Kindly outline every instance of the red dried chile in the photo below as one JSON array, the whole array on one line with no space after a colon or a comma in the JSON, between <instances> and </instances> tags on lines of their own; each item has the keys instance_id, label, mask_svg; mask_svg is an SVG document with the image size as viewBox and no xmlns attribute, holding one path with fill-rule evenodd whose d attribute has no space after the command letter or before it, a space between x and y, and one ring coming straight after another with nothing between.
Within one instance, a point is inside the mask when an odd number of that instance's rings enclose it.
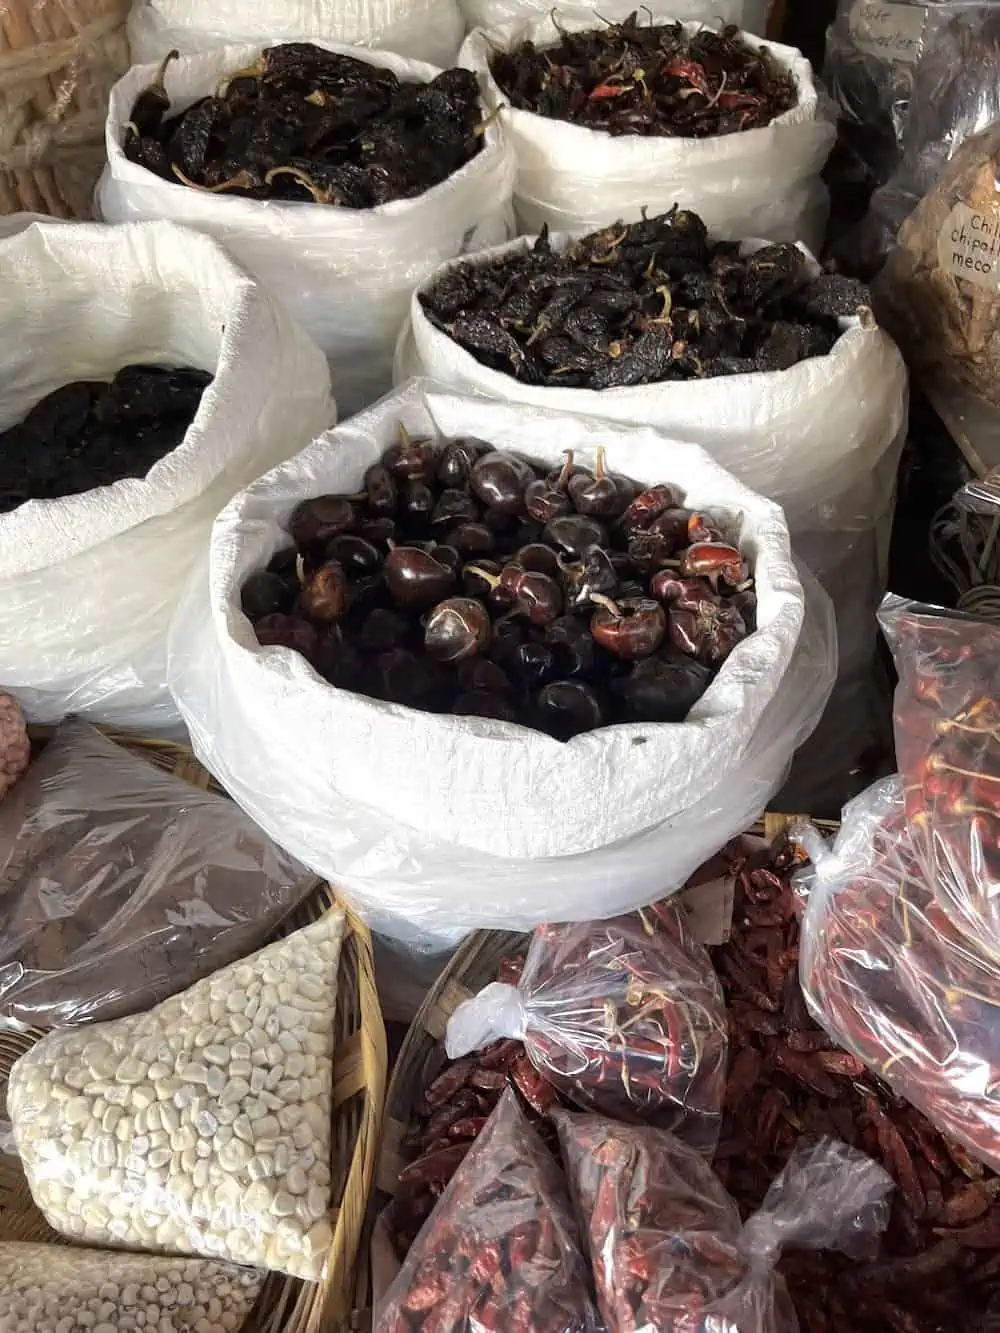
<instances>
[{"instance_id":1,"label":"red dried chile","mask_svg":"<svg viewBox=\"0 0 1000 1333\"><path fill-rule=\"evenodd\" d=\"M405 1261L375 1325L375 1333L591 1333L599 1324L588 1294L589 1283L564 1182L555 1160L522 1114L513 1093L506 1093L448 1185Z\"/></svg>"},{"instance_id":2,"label":"red dried chile","mask_svg":"<svg viewBox=\"0 0 1000 1333\"><path fill-rule=\"evenodd\" d=\"M738 1208L704 1159L670 1134L646 1127L629 1127L598 1117L557 1112L555 1117L578 1216L586 1228L599 1305L608 1333L695 1333L717 1329L732 1333L796 1333L797 1319L784 1282L775 1269L783 1245L854 1252L886 1227L893 1182L880 1166L846 1144L830 1139L800 1146L769 1191L761 1210L743 1227Z\"/></svg>"},{"instance_id":3,"label":"red dried chile","mask_svg":"<svg viewBox=\"0 0 1000 1333\"><path fill-rule=\"evenodd\" d=\"M521 1035L532 1064L557 1091L573 1103L630 1121L650 1122L673 1130L709 1153L717 1140L725 1081L726 1021L721 989L705 949L692 938L681 909L669 901L641 913L602 922L542 925L533 933L518 990L494 985L457 1009L449 1023L446 1045L454 1056L491 1037Z\"/></svg>"},{"instance_id":4,"label":"red dried chile","mask_svg":"<svg viewBox=\"0 0 1000 1333\"><path fill-rule=\"evenodd\" d=\"M927 881L904 812L904 792L897 778L870 790L849 806L834 851L801 878L802 892L808 895L802 926L800 969L804 996L814 1018L836 1042L882 1078L894 1092L924 1112L932 1124L996 1170L1000 1168L1000 1104L995 1091L1000 1080L1000 971L969 946L947 918Z\"/></svg>"},{"instance_id":5,"label":"red dried chile","mask_svg":"<svg viewBox=\"0 0 1000 1333\"><path fill-rule=\"evenodd\" d=\"M893 709L897 761L905 786L906 813L912 829L913 849L923 865L925 878L958 931L1000 961L1000 627L929 607L889 604L880 617L891 646L899 678Z\"/></svg>"}]
</instances>

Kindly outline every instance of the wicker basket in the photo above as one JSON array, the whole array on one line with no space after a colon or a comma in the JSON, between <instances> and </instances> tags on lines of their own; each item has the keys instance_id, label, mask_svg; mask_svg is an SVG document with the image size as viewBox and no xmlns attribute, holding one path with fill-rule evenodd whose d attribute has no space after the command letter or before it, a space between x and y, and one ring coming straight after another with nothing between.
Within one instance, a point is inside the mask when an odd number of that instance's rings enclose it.
<instances>
[{"instance_id":1,"label":"wicker basket","mask_svg":"<svg viewBox=\"0 0 1000 1333\"><path fill-rule=\"evenodd\" d=\"M355 1269L374 1172L387 1072L386 1043L375 983L371 938L367 928L349 911L341 958L336 1014L332 1109L332 1185L334 1236L323 1282L314 1284L276 1274L268 1275L258 1304L241 1333L332 1333L349 1322L355 1287ZM32 1199L16 1158L0 1155L0 1240L63 1242L48 1226ZM211 778L185 747L110 732L111 738L186 782L203 789L219 790ZM12 1063L44 1034L30 1029L24 1033L0 1033L0 1102ZM279 935L310 923L336 903L334 893L318 880L313 894L284 924Z\"/></svg>"}]
</instances>

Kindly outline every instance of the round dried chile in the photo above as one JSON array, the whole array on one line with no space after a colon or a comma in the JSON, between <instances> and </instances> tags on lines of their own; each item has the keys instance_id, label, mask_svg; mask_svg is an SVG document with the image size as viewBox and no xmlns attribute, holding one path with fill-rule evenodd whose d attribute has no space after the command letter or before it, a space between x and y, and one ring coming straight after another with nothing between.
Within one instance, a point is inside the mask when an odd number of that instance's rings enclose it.
<instances>
[{"instance_id":1,"label":"round dried chile","mask_svg":"<svg viewBox=\"0 0 1000 1333\"><path fill-rule=\"evenodd\" d=\"M496 536L486 524L479 522L464 522L448 530L444 540L465 556L477 556L486 555L496 548Z\"/></svg>"},{"instance_id":2,"label":"round dried chile","mask_svg":"<svg viewBox=\"0 0 1000 1333\"><path fill-rule=\"evenodd\" d=\"M598 604L590 623L591 632L597 643L622 659L633 660L650 656L661 644L666 632L666 614L659 603L649 597L625 598L616 601L596 593L591 600Z\"/></svg>"},{"instance_id":3,"label":"round dried chile","mask_svg":"<svg viewBox=\"0 0 1000 1333\"><path fill-rule=\"evenodd\" d=\"M368 540L359 535L347 534L335 538L326 546L325 555L327 559L339 562L350 578L358 578L378 572L382 562L382 557L376 547Z\"/></svg>"},{"instance_id":4,"label":"round dried chile","mask_svg":"<svg viewBox=\"0 0 1000 1333\"><path fill-rule=\"evenodd\" d=\"M270 614L259 620L254 626L254 632L261 647L277 646L292 649L312 663L317 659L320 639L317 629L306 620L299 616L284 614Z\"/></svg>"},{"instance_id":5,"label":"round dried chile","mask_svg":"<svg viewBox=\"0 0 1000 1333\"><path fill-rule=\"evenodd\" d=\"M743 590L748 574L747 567L739 548L725 543L701 542L689 547L681 553L678 564L679 572L684 576L701 576L707 578L716 589L720 581L734 590Z\"/></svg>"},{"instance_id":6,"label":"round dried chile","mask_svg":"<svg viewBox=\"0 0 1000 1333\"><path fill-rule=\"evenodd\" d=\"M326 495L301 502L293 511L289 521L289 531L300 550L326 546L335 536L352 531L358 526L359 513L354 503L346 496Z\"/></svg>"},{"instance_id":7,"label":"round dried chile","mask_svg":"<svg viewBox=\"0 0 1000 1333\"><path fill-rule=\"evenodd\" d=\"M621 516L620 525L626 536L631 537L637 532L649 527L652 522L667 509L678 506L678 498L674 489L665 483L642 490L628 505Z\"/></svg>"},{"instance_id":8,"label":"round dried chile","mask_svg":"<svg viewBox=\"0 0 1000 1333\"><path fill-rule=\"evenodd\" d=\"M517 516L524 512L524 500L526 488L535 480L534 471L528 463L514 455L495 451L478 459L473 468L470 479L471 488L477 497L491 509L506 515Z\"/></svg>"},{"instance_id":9,"label":"round dried chile","mask_svg":"<svg viewBox=\"0 0 1000 1333\"><path fill-rule=\"evenodd\" d=\"M489 642L491 631L491 620L483 603L475 599L455 597L445 600L434 607L427 616L424 629L424 646L432 657L441 662L457 662L476 655L484 650Z\"/></svg>"},{"instance_id":10,"label":"round dried chile","mask_svg":"<svg viewBox=\"0 0 1000 1333\"><path fill-rule=\"evenodd\" d=\"M556 648L559 675L570 678L591 678L600 671L599 650L586 624L572 616L561 616L545 628L545 639Z\"/></svg>"},{"instance_id":11,"label":"round dried chile","mask_svg":"<svg viewBox=\"0 0 1000 1333\"><path fill-rule=\"evenodd\" d=\"M467 523L476 523L479 518L479 507L473 498L467 491L455 488L447 488L442 490L436 501L431 517L432 525L437 528Z\"/></svg>"},{"instance_id":12,"label":"round dried chile","mask_svg":"<svg viewBox=\"0 0 1000 1333\"><path fill-rule=\"evenodd\" d=\"M573 505L567 488L573 473L573 450L565 450L566 462L553 479L551 475L547 478L534 480L527 486L524 496L525 507L530 517L543 525L549 523L552 519L571 512Z\"/></svg>"},{"instance_id":13,"label":"round dried chile","mask_svg":"<svg viewBox=\"0 0 1000 1333\"><path fill-rule=\"evenodd\" d=\"M676 605L671 606L667 613L667 628L668 638L675 648L696 658L707 666L716 668L722 664L732 651L746 636L746 627L738 610L732 606L724 604L721 598L708 594L699 603L697 609L689 609Z\"/></svg>"},{"instance_id":14,"label":"round dried chile","mask_svg":"<svg viewBox=\"0 0 1000 1333\"><path fill-rule=\"evenodd\" d=\"M413 633L410 621L393 609L376 607L367 614L361 626L360 635L361 646L369 653L378 653L387 651L395 647L406 646Z\"/></svg>"},{"instance_id":15,"label":"round dried chile","mask_svg":"<svg viewBox=\"0 0 1000 1333\"><path fill-rule=\"evenodd\" d=\"M494 623L492 639L488 651L490 658L497 663L506 671L513 673L517 650L522 644L528 641L529 635L527 628L511 616L507 616Z\"/></svg>"},{"instance_id":16,"label":"round dried chile","mask_svg":"<svg viewBox=\"0 0 1000 1333\"><path fill-rule=\"evenodd\" d=\"M417 481L428 484L433 481L438 463L438 453L433 440L426 438L413 438L402 423L398 426L399 442L384 453L381 463L391 476L398 481Z\"/></svg>"},{"instance_id":17,"label":"round dried chile","mask_svg":"<svg viewBox=\"0 0 1000 1333\"><path fill-rule=\"evenodd\" d=\"M423 530L430 521L436 505L436 496L427 484L417 479L408 479L401 483L398 508L398 516L404 523L414 528Z\"/></svg>"},{"instance_id":18,"label":"round dried chile","mask_svg":"<svg viewBox=\"0 0 1000 1333\"><path fill-rule=\"evenodd\" d=\"M425 610L449 596L455 588L457 581L454 570L436 558L435 554L416 546L395 546L387 555L383 565L383 574L390 596L396 605L405 609Z\"/></svg>"},{"instance_id":19,"label":"round dried chile","mask_svg":"<svg viewBox=\"0 0 1000 1333\"><path fill-rule=\"evenodd\" d=\"M491 451L490 446L470 438L460 438L451 441L444 447L439 458L436 475L438 482L446 488L464 488L469 481L472 470L478 458Z\"/></svg>"},{"instance_id":20,"label":"round dried chile","mask_svg":"<svg viewBox=\"0 0 1000 1333\"><path fill-rule=\"evenodd\" d=\"M585 551L592 546L608 546L607 531L597 520L583 515L571 514L556 518L546 526L543 536L545 540L571 559L580 559Z\"/></svg>"},{"instance_id":21,"label":"round dried chile","mask_svg":"<svg viewBox=\"0 0 1000 1333\"><path fill-rule=\"evenodd\" d=\"M279 550L270 559L266 568L268 573L275 574L286 582L292 589L297 589L298 583L297 569L298 565L298 552L293 545Z\"/></svg>"},{"instance_id":22,"label":"round dried chile","mask_svg":"<svg viewBox=\"0 0 1000 1333\"><path fill-rule=\"evenodd\" d=\"M552 548L540 542L532 542L520 547L515 551L511 561L524 569L547 574L553 578L558 578L560 574L559 558Z\"/></svg>"},{"instance_id":23,"label":"round dried chile","mask_svg":"<svg viewBox=\"0 0 1000 1333\"><path fill-rule=\"evenodd\" d=\"M513 693L513 686L509 677L502 667L487 657L477 655L460 661L457 665L457 679L461 692L471 692L484 691L492 694L505 695Z\"/></svg>"},{"instance_id":24,"label":"round dried chile","mask_svg":"<svg viewBox=\"0 0 1000 1333\"><path fill-rule=\"evenodd\" d=\"M379 517L365 520L360 523L357 534L375 546L385 546L389 542L395 540L397 534L396 525L393 519L388 517Z\"/></svg>"},{"instance_id":25,"label":"round dried chile","mask_svg":"<svg viewBox=\"0 0 1000 1333\"><path fill-rule=\"evenodd\" d=\"M680 723L685 720L694 704L700 699L711 683L713 676L709 669L694 659L668 648L635 664L628 676L612 681L611 689L617 703L621 720L628 722Z\"/></svg>"},{"instance_id":26,"label":"round dried chile","mask_svg":"<svg viewBox=\"0 0 1000 1333\"><path fill-rule=\"evenodd\" d=\"M381 461L370 467L365 473L364 486L369 511L372 516L391 518L395 516L398 494L396 482L389 470Z\"/></svg>"},{"instance_id":27,"label":"round dried chile","mask_svg":"<svg viewBox=\"0 0 1000 1333\"><path fill-rule=\"evenodd\" d=\"M533 692L556 677L559 669L559 658L554 646L546 643L526 642L516 649L512 666L512 672L520 686L528 692Z\"/></svg>"},{"instance_id":28,"label":"round dried chile","mask_svg":"<svg viewBox=\"0 0 1000 1333\"><path fill-rule=\"evenodd\" d=\"M314 666L327 682L335 687L352 689L361 681L364 665L363 659L351 643L346 640L339 625L329 625L321 635Z\"/></svg>"},{"instance_id":29,"label":"round dried chile","mask_svg":"<svg viewBox=\"0 0 1000 1333\"><path fill-rule=\"evenodd\" d=\"M243 585L241 592L241 606L244 614L253 622L273 613L288 612L294 596L287 581L274 572L262 571L249 577Z\"/></svg>"},{"instance_id":30,"label":"round dried chile","mask_svg":"<svg viewBox=\"0 0 1000 1333\"><path fill-rule=\"evenodd\" d=\"M308 619L321 624L331 624L341 618L347 610L349 601L348 582L343 566L336 560L328 560L312 572L303 582L299 598L300 609Z\"/></svg>"},{"instance_id":31,"label":"round dried chile","mask_svg":"<svg viewBox=\"0 0 1000 1333\"><path fill-rule=\"evenodd\" d=\"M579 473L568 482L569 494L577 511L582 514L606 518L612 518L622 514L631 502L634 490L629 486L624 490L616 477L608 473L605 466L606 451L603 446L597 449L594 474Z\"/></svg>"},{"instance_id":32,"label":"round dried chile","mask_svg":"<svg viewBox=\"0 0 1000 1333\"><path fill-rule=\"evenodd\" d=\"M519 612L526 614L533 624L544 626L561 614L563 607L563 595L559 584L550 576L535 570L526 570L515 564L506 564L497 576L482 566L467 565L464 572L482 579L493 592L513 599Z\"/></svg>"},{"instance_id":33,"label":"round dried chile","mask_svg":"<svg viewBox=\"0 0 1000 1333\"><path fill-rule=\"evenodd\" d=\"M576 680L562 680L549 682L538 692L535 702L535 715L539 727L557 740L567 741L576 735L593 730L604 725L605 719L600 700L591 686Z\"/></svg>"},{"instance_id":34,"label":"round dried chile","mask_svg":"<svg viewBox=\"0 0 1000 1333\"><path fill-rule=\"evenodd\" d=\"M384 700L408 706L426 706L442 687L442 678L437 664L425 656L400 648L394 648L375 657L369 667L370 681L373 693Z\"/></svg>"},{"instance_id":35,"label":"round dried chile","mask_svg":"<svg viewBox=\"0 0 1000 1333\"><path fill-rule=\"evenodd\" d=\"M473 716L500 721L517 722L517 712L511 701L501 696L482 690L474 690L459 694L452 703L451 711L454 715Z\"/></svg>"}]
</instances>

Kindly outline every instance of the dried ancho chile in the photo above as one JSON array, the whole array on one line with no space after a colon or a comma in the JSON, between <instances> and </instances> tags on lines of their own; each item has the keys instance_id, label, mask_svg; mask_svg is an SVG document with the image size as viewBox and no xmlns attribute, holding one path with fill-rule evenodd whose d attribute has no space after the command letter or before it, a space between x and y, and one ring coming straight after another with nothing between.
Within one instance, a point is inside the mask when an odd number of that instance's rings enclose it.
<instances>
[{"instance_id":1,"label":"dried ancho chile","mask_svg":"<svg viewBox=\"0 0 1000 1333\"><path fill-rule=\"evenodd\" d=\"M444 71L427 84L400 81L392 71L306 43L291 43L265 49L255 64L228 76L212 96L204 97L180 114L171 116L162 78L173 55L167 58L157 80L135 102L123 145L126 157L167 180L209 192L262 200L304 201L360 209L414 197L445 180L480 151L484 126L476 78L471 72L456 68Z\"/></svg>"},{"instance_id":2,"label":"dried ancho chile","mask_svg":"<svg viewBox=\"0 0 1000 1333\"><path fill-rule=\"evenodd\" d=\"M683 506L683 497L667 484L647 488L609 471L602 447L590 469L567 455L555 469L469 439L438 442L401 433L399 441L368 469L356 494L311 497L298 505L287 522L292 545L274 556L268 567L249 576L242 589L242 606L262 646L295 649L331 684L389 702L429 711L521 723L562 741L612 723L682 722L736 646L757 628L753 575L722 519Z\"/></svg>"},{"instance_id":3,"label":"dried ancho chile","mask_svg":"<svg viewBox=\"0 0 1000 1333\"><path fill-rule=\"evenodd\" d=\"M786 369L806 359L829 353L840 334L839 319L856 314L871 303L864 286L834 273L815 276L803 252L791 243L773 244L745 256L736 242L711 242L701 217L676 207L668 213L626 225L621 222L572 242L565 251L556 253L544 231L528 250L482 262L468 259L449 266L418 295L426 318L479 362L527 384L597 390ZM580 511L600 517L606 491L598 488Z\"/></svg>"},{"instance_id":4,"label":"dried ancho chile","mask_svg":"<svg viewBox=\"0 0 1000 1333\"><path fill-rule=\"evenodd\" d=\"M143 478L155 464L180 445L197 412L203 392L213 376L197 369L130 364L119 371L111 382L83 381L64 385L38 402L21 422L0 433L0 512L9 512L28 500L42 500L77 494L126 478Z\"/></svg>"},{"instance_id":5,"label":"dried ancho chile","mask_svg":"<svg viewBox=\"0 0 1000 1333\"><path fill-rule=\"evenodd\" d=\"M513 107L617 135L635 135L701 138L765 127L799 102L796 83L767 49L750 45L732 24L716 31L706 27L688 36L681 23L640 23L635 12L624 21L582 32L562 32L559 43L540 49L529 41L508 53L495 53L490 62L492 75Z\"/></svg>"}]
</instances>

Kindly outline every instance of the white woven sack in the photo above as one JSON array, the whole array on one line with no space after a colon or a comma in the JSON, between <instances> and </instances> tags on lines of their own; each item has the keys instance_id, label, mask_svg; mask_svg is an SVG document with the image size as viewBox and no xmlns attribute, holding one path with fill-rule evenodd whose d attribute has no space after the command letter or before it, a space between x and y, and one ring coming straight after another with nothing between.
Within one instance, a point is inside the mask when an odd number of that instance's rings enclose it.
<instances>
[{"instance_id":1,"label":"white woven sack","mask_svg":"<svg viewBox=\"0 0 1000 1333\"><path fill-rule=\"evenodd\" d=\"M694 20L735 24L746 31L764 35L771 7L770 0L676 0L672 6L672 17L686 21ZM546 0L459 0L468 28L494 28L518 20L537 21L553 13L553 5ZM554 7L559 22L578 20L600 21L598 17L625 17L614 12L609 16L607 5L599 0L565 0ZM638 7L634 3L624 13L630 13Z\"/></svg>"},{"instance_id":2,"label":"white woven sack","mask_svg":"<svg viewBox=\"0 0 1000 1333\"><path fill-rule=\"evenodd\" d=\"M630 0L612 0L608 13L602 5L600 18L552 16L521 19L499 28L472 32L462 47L458 63L478 73L489 108L504 107L499 116L516 158L515 209L520 234L536 234L544 224L554 231L582 234L617 222L665 212L675 203L699 213L714 236L735 241L750 236L802 241L818 250L828 217L828 193L819 176L835 139L834 125L822 117L809 63L796 48L768 44L772 54L792 75L800 91L797 105L764 128L699 140L635 135L618 136L510 107L489 70L491 51L513 49L528 39L543 47L559 41L559 29L587 30L607 19L624 18L634 6ZM652 22L672 20L673 3L653 0ZM763 40L746 34L749 44L763 46ZM700 23L685 23L686 31L698 31Z\"/></svg>"},{"instance_id":3,"label":"white woven sack","mask_svg":"<svg viewBox=\"0 0 1000 1333\"><path fill-rule=\"evenodd\" d=\"M215 375L183 442L142 477L61 499L29 502L0 517L0 684L17 695L33 720L52 721L70 712L130 728L148 731L177 723L165 682L165 633L181 589L205 548L213 517L236 491L302 446L333 417L325 360L286 314L210 240L163 222L111 228L90 224L30 223L25 229L0 241L0 321L0 431L16 423L46 394L76 379L109 379L125 364L151 362L201 368Z\"/></svg>"},{"instance_id":4,"label":"white woven sack","mask_svg":"<svg viewBox=\"0 0 1000 1333\"><path fill-rule=\"evenodd\" d=\"M213 235L274 297L279 298L329 358L335 394L342 416L362 408L390 388L393 346L413 289L444 260L506 239L512 232L510 205L514 171L512 153L495 121L486 127L481 153L447 180L418 197L362 211L304 202L257 201L214 194L164 180L126 159L121 145L136 97L156 77L154 66L135 67L112 89L107 125L108 163L96 192L100 216L109 222L164 217ZM214 91L226 74L247 66L259 56L260 46L222 47L172 62L165 83L175 111ZM355 55L404 79L430 81L440 70L387 53L322 42L323 48Z\"/></svg>"},{"instance_id":5,"label":"white woven sack","mask_svg":"<svg viewBox=\"0 0 1000 1333\"><path fill-rule=\"evenodd\" d=\"M611 915L634 907L673 887L759 813L781 782L792 752L817 722L835 675L835 637L826 595L814 587L809 618L780 510L736 482L696 446L676 443L655 433L443 394L418 380L341 426L234 498L214 525L207 578L195 579L171 627L169 682L199 758L260 825L317 871L335 880L387 935L484 927L529 928L540 920ZM677 482L693 505L710 505L742 515L741 541L754 560L760 630L737 648L683 725L614 725L561 744L536 731L490 720L423 713L328 687L302 658L286 649L260 649L239 604L242 582L290 541L283 527L296 503L310 495L356 491L366 469L395 438L400 419L412 433L467 434L556 462L567 447L587 461L604 445L611 468L641 480Z\"/></svg>"},{"instance_id":6,"label":"white woven sack","mask_svg":"<svg viewBox=\"0 0 1000 1333\"><path fill-rule=\"evenodd\" d=\"M273 43L319 39L388 50L418 60L447 67L453 63L464 32L464 21L454 0L208 0L135 0L128 22L128 35L134 63L158 62L173 48L187 54L215 46L239 43Z\"/></svg>"}]
</instances>

